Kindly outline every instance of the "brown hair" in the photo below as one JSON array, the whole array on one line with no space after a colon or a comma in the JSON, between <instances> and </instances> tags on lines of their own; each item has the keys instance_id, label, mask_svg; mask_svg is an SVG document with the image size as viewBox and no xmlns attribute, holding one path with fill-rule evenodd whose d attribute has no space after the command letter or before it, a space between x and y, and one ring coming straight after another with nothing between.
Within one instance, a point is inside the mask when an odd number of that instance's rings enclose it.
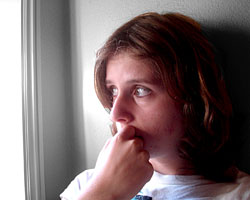
<instances>
[{"instance_id":1,"label":"brown hair","mask_svg":"<svg viewBox=\"0 0 250 200\"><path fill-rule=\"evenodd\" d=\"M115 31L109 38L103 47L98 51L95 69L95 88L98 97L105 108L111 109L112 105L112 101L109 93L105 86L106 64L110 58L119 53L128 52L138 58L147 59L152 62L154 73L159 77L170 96L177 101L182 108L186 131L184 136L181 141L179 148L180 156L192 162L197 172L214 179L218 178L228 167L230 163L224 158L225 146L229 137L229 122L232 110L231 105L220 70L216 64L212 45L208 41L203 35L199 24L189 17L176 13L170 13L161 15L156 13L147 13L138 16L126 23Z\"/></svg>"}]
</instances>

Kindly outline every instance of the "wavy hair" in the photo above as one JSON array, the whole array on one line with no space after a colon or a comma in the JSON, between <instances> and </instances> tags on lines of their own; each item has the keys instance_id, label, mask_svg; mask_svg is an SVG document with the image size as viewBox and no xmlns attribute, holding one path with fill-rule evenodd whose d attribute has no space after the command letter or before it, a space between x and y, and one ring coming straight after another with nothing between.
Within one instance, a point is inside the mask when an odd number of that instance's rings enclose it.
<instances>
[{"instance_id":1,"label":"wavy hair","mask_svg":"<svg viewBox=\"0 0 250 200\"><path fill-rule=\"evenodd\" d=\"M138 58L147 59L152 62L152 68L155 75L161 80L163 85L167 90L169 94L181 107L185 128L185 133L178 147L180 156L185 159L189 160L194 166L196 172L213 179L219 179L231 163L226 154L226 149L229 138L229 125L232 108L221 72L215 61L214 48L202 33L200 26L196 21L191 18L178 13L169 13L165 14L151 13L145 13L134 18L123 25L114 32L108 39L104 45L98 52L95 67L95 87L97 95L99 99L105 108L111 109L112 105L112 99L105 85L106 68L106 64L110 58L117 54L127 52Z\"/></svg>"}]
</instances>

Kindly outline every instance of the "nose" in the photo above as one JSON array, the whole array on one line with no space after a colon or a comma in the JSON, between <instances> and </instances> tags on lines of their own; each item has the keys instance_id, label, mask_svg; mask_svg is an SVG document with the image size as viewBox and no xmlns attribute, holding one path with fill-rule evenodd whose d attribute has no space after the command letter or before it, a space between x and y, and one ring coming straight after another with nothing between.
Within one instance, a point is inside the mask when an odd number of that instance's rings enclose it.
<instances>
[{"instance_id":1,"label":"nose","mask_svg":"<svg viewBox=\"0 0 250 200\"><path fill-rule=\"evenodd\" d=\"M114 99L113 106L112 105L110 116L112 121L114 122L118 122L122 125L125 125L129 123L134 119L133 115L132 110L131 100L127 97L121 94Z\"/></svg>"}]
</instances>

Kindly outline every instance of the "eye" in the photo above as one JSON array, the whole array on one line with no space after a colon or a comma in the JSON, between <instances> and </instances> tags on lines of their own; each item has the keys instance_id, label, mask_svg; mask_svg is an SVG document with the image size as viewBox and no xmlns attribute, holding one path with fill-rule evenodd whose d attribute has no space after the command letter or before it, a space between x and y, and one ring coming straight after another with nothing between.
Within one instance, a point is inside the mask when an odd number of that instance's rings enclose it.
<instances>
[{"instance_id":1,"label":"eye","mask_svg":"<svg viewBox=\"0 0 250 200\"><path fill-rule=\"evenodd\" d=\"M134 93L137 97L144 97L150 94L151 94L151 90L147 88L141 86L137 86Z\"/></svg>"},{"instance_id":2,"label":"eye","mask_svg":"<svg viewBox=\"0 0 250 200\"><path fill-rule=\"evenodd\" d=\"M115 87L110 87L109 89L111 93L112 97L116 97L118 94L118 89Z\"/></svg>"}]
</instances>

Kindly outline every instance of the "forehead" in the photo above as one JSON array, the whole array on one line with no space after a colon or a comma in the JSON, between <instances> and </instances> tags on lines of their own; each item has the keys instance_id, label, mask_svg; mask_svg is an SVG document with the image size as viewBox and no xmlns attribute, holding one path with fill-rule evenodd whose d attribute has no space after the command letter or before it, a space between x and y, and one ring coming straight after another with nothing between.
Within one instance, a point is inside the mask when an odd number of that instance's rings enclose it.
<instances>
[{"instance_id":1,"label":"forehead","mask_svg":"<svg viewBox=\"0 0 250 200\"><path fill-rule=\"evenodd\" d=\"M115 80L130 80L134 79L138 80L142 79L150 81L155 80L156 80L156 77L154 73L154 66L150 60L146 59L140 59L127 53L124 53L116 55L115 56L108 60L106 72L106 82L107 82Z\"/></svg>"}]
</instances>

